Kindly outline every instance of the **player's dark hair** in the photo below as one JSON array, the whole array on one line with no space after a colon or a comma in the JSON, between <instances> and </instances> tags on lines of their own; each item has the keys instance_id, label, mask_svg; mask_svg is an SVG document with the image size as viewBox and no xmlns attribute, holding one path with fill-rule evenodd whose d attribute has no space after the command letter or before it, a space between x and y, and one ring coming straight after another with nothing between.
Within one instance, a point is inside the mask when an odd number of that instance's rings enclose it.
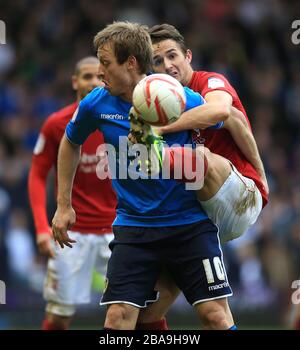
<instances>
[{"instance_id":1,"label":"player's dark hair","mask_svg":"<svg viewBox=\"0 0 300 350\"><path fill-rule=\"evenodd\" d=\"M75 66L74 75L76 75L78 76L82 67L85 65L91 64L95 64L95 65L99 64L99 60L96 57L92 56L88 56L84 58L83 58L77 62Z\"/></svg>"},{"instance_id":2,"label":"player's dark hair","mask_svg":"<svg viewBox=\"0 0 300 350\"><path fill-rule=\"evenodd\" d=\"M152 53L152 43L148 31L148 27L140 24L127 22L115 22L108 25L102 30L98 32L94 38L94 47L98 54L100 48L102 48L106 43L111 43L118 63L123 64L130 56L134 56L139 64L140 74L146 74L151 68L153 51Z\"/></svg>"},{"instance_id":3,"label":"player's dark hair","mask_svg":"<svg viewBox=\"0 0 300 350\"><path fill-rule=\"evenodd\" d=\"M176 28L172 25L165 23L163 24L155 25L148 30L149 33L153 44L155 44L167 39L173 40L177 43L178 43L183 53L186 54L187 49L184 38Z\"/></svg>"}]
</instances>

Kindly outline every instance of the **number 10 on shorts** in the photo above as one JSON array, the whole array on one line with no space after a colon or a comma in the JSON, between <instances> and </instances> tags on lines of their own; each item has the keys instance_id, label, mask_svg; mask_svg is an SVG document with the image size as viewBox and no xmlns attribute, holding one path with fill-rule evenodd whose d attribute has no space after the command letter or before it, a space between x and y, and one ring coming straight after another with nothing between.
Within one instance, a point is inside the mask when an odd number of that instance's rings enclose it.
<instances>
[{"instance_id":1,"label":"number 10 on shorts","mask_svg":"<svg viewBox=\"0 0 300 350\"><path fill-rule=\"evenodd\" d=\"M206 276L208 284L215 283L215 280L212 268L212 266L213 265L217 278L221 281L225 280L226 278L223 266L221 260L218 256L217 256L213 258L213 264L211 264L211 263L210 259L206 259L202 260Z\"/></svg>"}]
</instances>

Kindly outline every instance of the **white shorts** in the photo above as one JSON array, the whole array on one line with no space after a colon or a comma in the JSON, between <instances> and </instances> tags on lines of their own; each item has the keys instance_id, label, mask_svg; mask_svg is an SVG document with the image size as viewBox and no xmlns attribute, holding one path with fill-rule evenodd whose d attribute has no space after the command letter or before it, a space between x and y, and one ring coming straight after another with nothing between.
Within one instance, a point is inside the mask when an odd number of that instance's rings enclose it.
<instances>
[{"instance_id":1,"label":"white shorts","mask_svg":"<svg viewBox=\"0 0 300 350\"><path fill-rule=\"evenodd\" d=\"M255 223L262 209L262 198L261 194L253 180L246 177L239 173L231 163L232 169L231 173L219 190L212 198L206 201L200 201L203 208L211 219L219 228L220 239L222 243L235 239L242 235L251 225Z\"/></svg>"},{"instance_id":2,"label":"white shorts","mask_svg":"<svg viewBox=\"0 0 300 350\"><path fill-rule=\"evenodd\" d=\"M62 250L59 245L55 245L55 253L56 255L54 259L50 258L48 262L47 273L44 285L44 298L48 303L46 311L67 316L69 316L76 311L69 307L69 311L61 310L57 308L57 304L68 306L73 306L77 304L89 303L90 299L91 286L93 270L95 269L105 275L106 273L107 263L111 253L108 244L114 237L113 233L101 235L91 234L83 234L68 231L69 236L77 241L72 248L66 247Z\"/></svg>"}]
</instances>

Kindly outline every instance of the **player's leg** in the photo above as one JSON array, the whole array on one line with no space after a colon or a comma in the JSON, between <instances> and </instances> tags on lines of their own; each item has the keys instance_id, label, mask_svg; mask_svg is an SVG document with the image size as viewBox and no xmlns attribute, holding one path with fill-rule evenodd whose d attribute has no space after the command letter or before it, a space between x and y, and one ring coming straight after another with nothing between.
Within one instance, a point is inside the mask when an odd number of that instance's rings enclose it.
<instances>
[{"instance_id":1,"label":"player's leg","mask_svg":"<svg viewBox=\"0 0 300 350\"><path fill-rule=\"evenodd\" d=\"M203 172L204 179L202 188L196 191L198 198L202 206L214 223L216 223L220 230L221 243L240 237L251 225L255 223L262 209L262 197L257 187L252 179L247 178L240 174L234 166L226 159L209 151L209 149L203 147L199 147L195 150L189 148L177 147L172 147L165 152L164 160L171 163L171 170L176 168L176 163L175 158L180 159L181 154L185 162L183 165L188 169L196 168L196 163L201 170L201 163L205 169ZM187 178L182 180L188 182Z\"/></svg>"},{"instance_id":2,"label":"player's leg","mask_svg":"<svg viewBox=\"0 0 300 350\"><path fill-rule=\"evenodd\" d=\"M96 250L92 243L91 239L95 235L84 235L77 233L69 232L70 236L78 242L70 249L68 248L62 249L57 245L55 248L55 258L48 261L47 273L44 286L44 297L47 302L46 309L46 316L42 328L46 330L64 329L68 329L71 321L76 309L76 305L90 302L90 292L93 267L95 263L96 255Z\"/></svg>"},{"instance_id":3,"label":"player's leg","mask_svg":"<svg viewBox=\"0 0 300 350\"><path fill-rule=\"evenodd\" d=\"M199 303L194 306L199 317L204 329L215 330L225 330L234 329L234 323L233 319L232 314L229 307L227 298L218 299Z\"/></svg>"},{"instance_id":4,"label":"player's leg","mask_svg":"<svg viewBox=\"0 0 300 350\"><path fill-rule=\"evenodd\" d=\"M136 329L151 330L167 330L168 327L165 315L166 315L170 307L174 302L180 293L180 291L176 285L171 278L167 271L163 269L156 284L155 288L159 293L159 299L154 303L148 306L140 311L137 324Z\"/></svg>"},{"instance_id":5,"label":"player's leg","mask_svg":"<svg viewBox=\"0 0 300 350\"><path fill-rule=\"evenodd\" d=\"M215 225L209 220L204 223L190 226L189 233L186 239L183 235L174 240L173 247L170 242L170 249L165 252L168 262L168 268L172 277L184 294L189 303L194 306L200 318L202 325L207 329L220 329L218 330L230 329L234 323L226 298L232 294L227 277L223 261L222 251L219 242L218 231Z\"/></svg>"},{"instance_id":6,"label":"player's leg","mask_svg":"<svg viewBox=\"0 0 300 350\"><path fill-rule=\"evenodd\" d=\"M207 168L204 179L203 187L197 191L197 195L199 200L207 200L214 196L220 189L229 176L231 172L231 168L230 164L227 159L223 157L211 152L208 148L204 147L198 147L195 151L200 160L205 157L207 165Z\"/></svg>"},{"instance_id":7,"label":"player's leg","mask_svg":"<svg viewBox=\"0 0 300 350\"><path fill-rule=\"evenodd\" d=\"M140 309L138 307L124 303L113 303L115 304L108 305L106 315L104 326L104 329L109 330L134 330L136 325L138 316Z\"/></svg>"},{"instance_id":8,"label":"player's leg","mask_svg":"<svg viewBox=\"0 0 300 350\"><path fill-rule=\"evenodd\" d=\"M200 198L200 192L198 193L198 197L203 208L214 223L216 223L219 228L221 243L240 237L249 227L255 223L262 209L262 196L253 180L245 177L238 172L234 166L230 164L231 168L230 174L226 180L216 193L209 199Z\"/></svg>"},{"instance_id":9,"label":"player's leg","mask_svg":"<svg viewBox=\"0 0 300 350\"><path fill-rule=\"evenodd\" d=\"M112 253L108 263L106 281L106 287L100 303L102 305L108 305L104 327L106 328L120 330L131 330L135 329L138 316L140 309L146 307L148 303L156 301L158 297L154 289L161 267L159 263L158 250L154 248L152 243L139 243L141 244L120 243L120 235L122 240L130 231L130 236L134 237L136 229L140 231L144 228L126 227L114 227L115 238L110 245Z\"/></svg>"},{"instance_id":10,"label":"player's leg","mask_svg":"<svg viewBox=\"0 0 300 350\"><path fill-rule=\"evenodd\" d=\"M139 309L131 305L125 304L111 304L113 305L108 305L107 310L105 323L104 328L109 329L131 329L137 320ZM109 243L113 240L114 236L112 232L104 235L95 236L95 240L94 244L98 246L97 247L98 255L95 268L99 272L105 276L107 271L107 266L109 258L111 254L109 247Z\"/></svg>"}]
</instances>

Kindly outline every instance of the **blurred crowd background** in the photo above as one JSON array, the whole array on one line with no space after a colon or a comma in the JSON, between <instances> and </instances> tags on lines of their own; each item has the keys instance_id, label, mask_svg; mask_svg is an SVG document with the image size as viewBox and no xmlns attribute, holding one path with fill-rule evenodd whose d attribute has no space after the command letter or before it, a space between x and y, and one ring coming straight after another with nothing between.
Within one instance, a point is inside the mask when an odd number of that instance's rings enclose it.
<instances>
[{"instance_id":1,"label":"blurred crowd background","mask_svg":"<svg viewBox=\"0 0 300 350\"><path fill-rule=\"evenodd\" d=\"M237 90L246 109L265 165L271 191L270 202L263 212L257 224L242 238L224 247L228 273L235 293L231 301L232 308L241 325L252 326L288 327L288 317L291 307L292 281L300 278L300 46L292 43L292 22L300 17L300 2L296 0L190 0L183 1L169 0L137 0L133 1L119 0L24 0L0 1L0 19L6 23L7 44L0 46L0 279L5 281L7 286L7 305L0 305L0 328L39 327L44 308L41 293L46 261L37 253L34 232L27 194L27 179L32 153L40 126L49 114L74 101L70 80L76 60L93 53L92 40L95 33L114 20L128 20L150 25L167 22L173 24L184 34L188 45L193 51L193 68L223 73ZM188 324L192 323L192 311L181 297L173 309L173 313L178 312ZM55 208L53 192L50 187L49 218ZM87 312L99 313L98 297Z\"/></svg>"}]
</instances>

